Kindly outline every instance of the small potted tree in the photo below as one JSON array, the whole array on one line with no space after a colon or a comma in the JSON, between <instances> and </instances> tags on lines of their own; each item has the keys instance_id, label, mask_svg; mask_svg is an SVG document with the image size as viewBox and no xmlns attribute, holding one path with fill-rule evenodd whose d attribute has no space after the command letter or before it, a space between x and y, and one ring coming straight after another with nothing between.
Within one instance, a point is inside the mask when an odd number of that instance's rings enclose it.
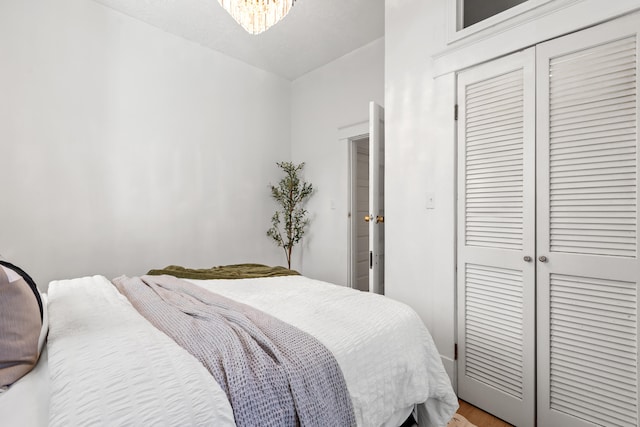
<instances>
[{"instance_id":1,"label":"small potted tree","mask_svg":"<svg viewBox=\"0 0 640 427\"><path fill-rule=\"evenodd\" d=\"M285 175L276 186L270 184L271 194L279 206L271 220L272 226L267 232L267 236L271 237L278 246L283 248L286 256L288 268L291 269L291 256L293 247L298 244L305 233L308 223L307 212L303 207L304 203L311 195L313 191L312 184L300 180L300 174L306 163L296 165L291 162L280 162L276 165L282 169Z\"/></svg>"}]
</instances>

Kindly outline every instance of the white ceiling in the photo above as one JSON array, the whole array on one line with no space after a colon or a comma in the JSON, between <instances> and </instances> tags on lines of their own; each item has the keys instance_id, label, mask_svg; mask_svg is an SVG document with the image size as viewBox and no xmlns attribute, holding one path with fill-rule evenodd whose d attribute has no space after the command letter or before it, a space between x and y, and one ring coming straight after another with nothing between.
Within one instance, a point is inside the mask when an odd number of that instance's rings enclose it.
<instances>
[{"instance_id":1,"label":"white ceiling","mask_svg":"<svg viewBox=\"0 0 640 427\"><path fill-rule=\"evenodd\" d=\"M137 19L255 66L272 72L291 80L344 55L384 35L384 0L298 0L285 18L269 30L257 36L246 33L219 4L217 0L95 0L99 3Z\"/></svg>"}]
</instances>

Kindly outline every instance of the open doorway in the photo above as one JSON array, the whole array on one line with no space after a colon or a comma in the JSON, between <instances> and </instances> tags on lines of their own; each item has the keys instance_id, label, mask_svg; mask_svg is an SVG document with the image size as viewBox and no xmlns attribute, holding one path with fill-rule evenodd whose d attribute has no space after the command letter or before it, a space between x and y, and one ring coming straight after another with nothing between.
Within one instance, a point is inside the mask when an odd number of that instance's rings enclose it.
<instances>
[{"instance_id":1,"label":"open doorway","mask_svg":"<svg viewBox=\"0 0 640 427\"><path fill-rule=\"evenodd\" d=\"M384 295L384 109L372 101L369 106L369 120L339 129L340 141L346 142L348 147L349 208L348 219L348 285L352 288Z\"/></svg>"},{"instance_id":2,"label":"open doorway","mask_svg":"<svg viewBox=\"0 0 640 427\"><path fill-rule=\"evenodd\" d=\"M370 270L369 259L369 224L364 220L369 214L369 136L358 139L352 140L350 149L351 155L350 175L351 189L351 234L351 286L355 289L363 291L369 291L369 274Z\"/></svg>"}]
</instances>

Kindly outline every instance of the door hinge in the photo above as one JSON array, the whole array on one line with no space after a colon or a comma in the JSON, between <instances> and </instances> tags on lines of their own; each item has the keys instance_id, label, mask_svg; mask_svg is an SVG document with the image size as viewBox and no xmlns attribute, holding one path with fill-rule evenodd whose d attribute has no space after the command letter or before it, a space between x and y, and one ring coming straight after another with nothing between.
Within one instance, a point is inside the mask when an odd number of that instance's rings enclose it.
<instances>
[{"instance_id":1,"label":"door hinge","mask_svg":"<svg viewBox=\"0 0 640 427\"><path fill-rule=\"evenodd\" d=\"M454 344L454 360L458 360L458 345L456 344Z\"/></svg>"},{"instance_id":2,"label":"door hinge","mask_svg":"<svg viewBox=\"0 0 640 427\"><path fill-rule=\"evenodd\" d=\"M455 104L454 109L454 120L457 121L458 119L458 104Z\"/></svg>"}]
</instances>

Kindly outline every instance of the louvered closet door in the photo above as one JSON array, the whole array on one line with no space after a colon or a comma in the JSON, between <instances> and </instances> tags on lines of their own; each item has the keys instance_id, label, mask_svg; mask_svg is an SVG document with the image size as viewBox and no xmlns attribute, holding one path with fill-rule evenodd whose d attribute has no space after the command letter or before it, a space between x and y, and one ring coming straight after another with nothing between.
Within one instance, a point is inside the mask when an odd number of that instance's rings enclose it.
<instances>
[{"instance_id":1,"label":"louvered closet door","mask_svg":"<svg viewBox=\"0 0 640 427\"><path fill-rule=\"evenodd\" d=\"M535 263L523 259L535 256L535 189L535 125L534 50L530 49L458 74L458 264L458 393L461 398L520 427L533 426L535 421L535 330Z\"/></svg>"},{"instance_id":2,"label":"louvered closet door","mask_svg":"<svg viewBox=\"0 0 640 427\"><path fill-rule=\"evenodd\" d=\"M597 425L626 427L639 425L638 412L638 283L640 272L638 257L638 91L637 80L640 18L633 16L554 40L538 46L537 79L538 255L548 259L537 260L538 318L538 426L580 427Z\"/></svg>"}]
</instances>

